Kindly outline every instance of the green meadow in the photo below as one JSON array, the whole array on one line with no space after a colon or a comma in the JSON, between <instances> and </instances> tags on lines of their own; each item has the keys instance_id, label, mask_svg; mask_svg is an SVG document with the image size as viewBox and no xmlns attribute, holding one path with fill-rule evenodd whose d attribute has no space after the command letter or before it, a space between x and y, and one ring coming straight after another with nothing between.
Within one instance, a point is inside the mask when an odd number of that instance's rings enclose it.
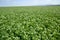
<instances>
[{"instance_id":1,"label":"green meadow","mask_svg":"<svg viewBox=\"0 0 60 40\"><path fill-rule=\"evenodd\" d=\"M0 40L60 40L60 6L28 6L30 7L26 6L28 7L24 6L26 7L0 7Z\"/></svg>"}]
</instances>

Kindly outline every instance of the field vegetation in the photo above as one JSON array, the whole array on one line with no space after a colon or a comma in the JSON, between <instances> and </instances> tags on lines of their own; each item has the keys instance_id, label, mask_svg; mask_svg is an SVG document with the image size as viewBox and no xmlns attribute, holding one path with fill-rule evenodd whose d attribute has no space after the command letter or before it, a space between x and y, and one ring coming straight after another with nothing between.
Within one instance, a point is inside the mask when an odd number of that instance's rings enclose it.
<instances>
[{"instance_id":1,"label":"field vegetation","mask_svg":"<svg viewBox=\"0 0 60 40\"><path fill-rule=\"evenodd\" d=\"M44 6L38 7L40 6L36 7L38 6L33 7L35 6L31 7L0 7L0 40L60 40L60 6Z\"/></svg>"}]
</instances>

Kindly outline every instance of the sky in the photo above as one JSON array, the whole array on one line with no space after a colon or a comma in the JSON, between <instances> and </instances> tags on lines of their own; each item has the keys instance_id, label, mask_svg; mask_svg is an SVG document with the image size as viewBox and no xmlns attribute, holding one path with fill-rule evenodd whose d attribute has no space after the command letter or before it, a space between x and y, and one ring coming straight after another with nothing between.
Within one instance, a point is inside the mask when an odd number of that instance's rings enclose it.
<instances>
[{"instance_id":1,"label":"sky","mask_svg":"<svg viewBox=\"0 0 60 40\"><path fill-rule=\"evenodd\" d=\"M0 6L27 6L40 5L60 5L60 0L0 0Z\"/></svg>"}]
</instances>

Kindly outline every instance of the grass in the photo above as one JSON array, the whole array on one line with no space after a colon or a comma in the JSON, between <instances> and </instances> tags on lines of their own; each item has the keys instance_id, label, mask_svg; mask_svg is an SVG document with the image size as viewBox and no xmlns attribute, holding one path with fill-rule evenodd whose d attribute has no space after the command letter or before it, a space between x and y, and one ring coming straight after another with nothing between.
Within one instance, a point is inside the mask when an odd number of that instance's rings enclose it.
<instances>
[{"instance_id":1,"label":"grass","mask_svg":"<svg viewBox=\"0 0 60 40\"><path fill-rule=\"evenodd\" d=\"M36 7L0 7L0 40L60 40L60 6L43 6L39 7L35 6Z\"/></svg>"}]
</instances>

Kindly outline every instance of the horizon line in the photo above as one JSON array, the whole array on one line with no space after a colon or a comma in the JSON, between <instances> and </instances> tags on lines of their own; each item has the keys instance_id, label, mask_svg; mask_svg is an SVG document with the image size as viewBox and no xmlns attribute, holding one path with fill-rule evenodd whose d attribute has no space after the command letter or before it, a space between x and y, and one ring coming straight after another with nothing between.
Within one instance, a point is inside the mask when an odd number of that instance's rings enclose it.
<instances>
[{"instance_id":1,"label":"horizon line","mask_svg":"<svg viewBox=\"0 0 60 40\"><path fill-rule=\"evenodd\" d=\"M9 7L20 6L60 6L60 4L56 5L57 4L53 5L54 4L50 5L12 5L0 6L1 7Z\"/></svg>"}]
</instances>

